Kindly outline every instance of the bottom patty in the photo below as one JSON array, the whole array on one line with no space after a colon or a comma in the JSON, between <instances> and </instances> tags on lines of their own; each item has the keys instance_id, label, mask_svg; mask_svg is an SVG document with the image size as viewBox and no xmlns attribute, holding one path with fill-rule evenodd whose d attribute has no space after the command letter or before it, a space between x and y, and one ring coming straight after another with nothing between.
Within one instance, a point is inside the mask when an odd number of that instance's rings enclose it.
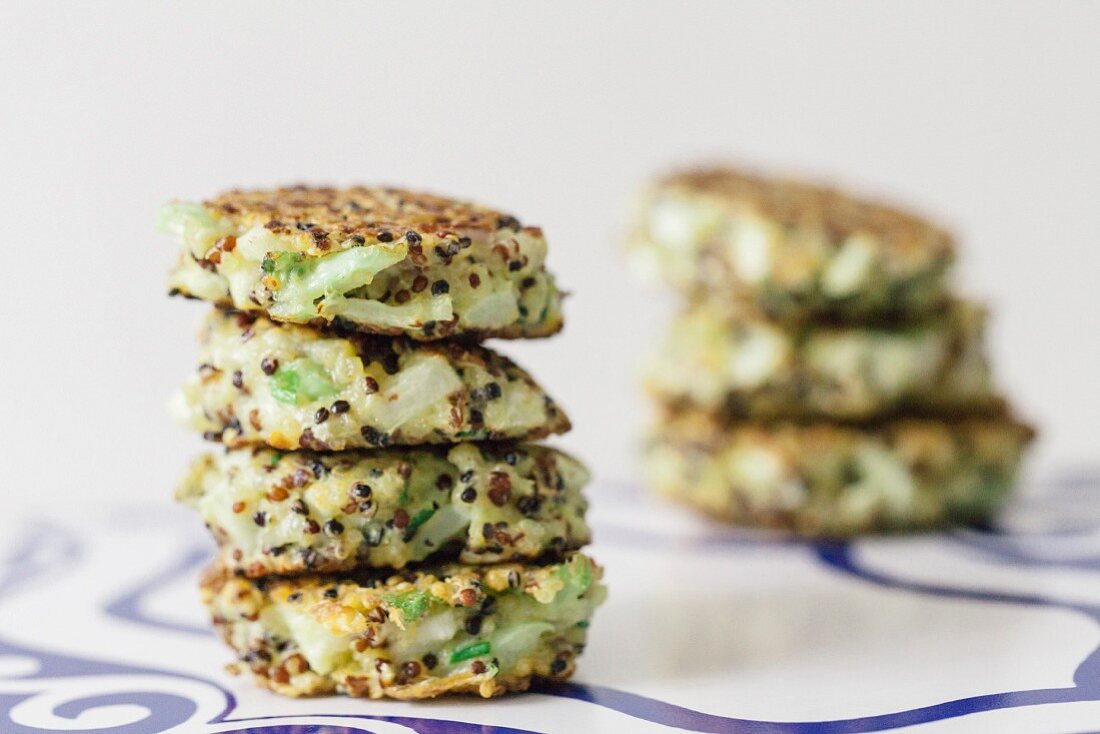
<instances>
[{"instance_id":1,"label":"bottom patty","mask_svg":"<svg viewBox=\"0 0 1100 734\"><path fill-rule=\"evenodd\" d=\"M899 419L866 426L849 426L821 422L806 424L724 422L704 412L685 412L667 417L649 439L644 459L647 481L657 492L688 504L722 520L738 524L788 530L806 536L838 537L870 532L926 528L986 520L1001 506L1012 488L1022 454L1033 437L1032 429L1005 416L951 420Z\"/></svg>"},{"instance_id":2,"label":"bottom patty","mask_svg":"<svg viewBox=\"0 0 1100 734\"><path fill-rule=\"evenodd\" d=\"M583 651L589 619L605 595L600 568L585 556L576 552L560 563L539 566L515 564L476 567L450 564L392 575L310 576L291 578L247 579L230 574L215 564L203 578L203 598L220 633L261 685L288 696L340 693L371 698L424 699L451 693L475 693L487 698L528 687L533 679L565 680L573 673L576 657Z\"/></svg>"}]
</instances>

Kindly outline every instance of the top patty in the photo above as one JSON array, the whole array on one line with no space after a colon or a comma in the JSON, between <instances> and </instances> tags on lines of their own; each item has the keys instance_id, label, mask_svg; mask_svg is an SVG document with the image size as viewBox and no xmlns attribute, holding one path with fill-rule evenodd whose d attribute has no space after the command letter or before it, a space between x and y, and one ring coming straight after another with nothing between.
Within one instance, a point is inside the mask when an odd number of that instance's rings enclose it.
<instances>
[{"instance_id":1,"label":"top patty","mask_svg":"<svg viewBox=\"0 0 1100 734\"><path fill-rule=\"evenodd\" d=\"M826 315L864 319L928 312L941 304L945 296L945 276L955 258L952 237L939 227L912 214L879 203L863 200L829 187L718 168L672 174L655 184L644 198L642 212L631 245L636 264L696 296L725 300L734 295L749 297L770 317L794 320Z\"/></svg>"},{"instance_id":2,"label":"top patty","mask_svg":"<svg viewBox=\"0 0 1100 734\"><path fill-rule=\"evenodd\" d=\"M169 279L172 291L248 311L263 311L275 320L303 323L340 322L361 331L433 340L454 335L525 337L547 336L561 329L560 294L544 266L546 243L539 228L524 227L510 215L469 203L392 188L313 188L301 186L257 191L230 191L202 204L176 203L162 208L158 225L178 239L183 249Z\"/></svg>"}]
</instances>

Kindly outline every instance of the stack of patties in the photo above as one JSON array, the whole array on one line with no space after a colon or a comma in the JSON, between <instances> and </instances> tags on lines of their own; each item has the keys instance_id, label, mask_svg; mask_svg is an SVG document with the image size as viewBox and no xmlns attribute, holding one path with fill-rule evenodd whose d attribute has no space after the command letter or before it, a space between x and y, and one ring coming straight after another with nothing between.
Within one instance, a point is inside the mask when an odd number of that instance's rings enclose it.
<instances>
[{"instance_id":1,"label":"stack of patties","mask_svg":"<svg viewBox=\"0 0 1100 734\"><path fill-rule=\"evenodd\" d=\"M579 462L549 447L526 442L569 430L569 419L523 369L477 343L486 337L525 338L553 335L561 326L560 293L544 265L546 245L541 232L499 212L451 200L394 189L297 187L266 191L230 192L202 204L169 204L160 223L183 248L170 279L173 293L213 302L201 332L200 364L176 401L181 421L225 448L198 459L178 489L178 497L199 512L221 549L202 583L203 598L220 633L262 684L287 695L341 692L358 696L418 699L459 691L489 696L526 688L534 678L567 679L584 644L589 618L604 596L599 567L577 551L589 541L582 490L588 476Z\"/></svg>"},{"instance_id":2,"label":"stack of patties","mask_svg":"<svg viewBox=\"0 0 1100 734\"><path fill-rule=\"evenodd\" d=\"M1016 420L992 386L984 346L985 309L950 292L947 282L955 254L950 235L915 216L822 187L720 169L677 173L655 184L645 196L630 249L637 269L680 290L687 303L647 369L647 383L661 414L645 448L645 474L655 490L730 522L829 536L986 521L1005 500L1033 431Z\"/></svg>"}]
</instances>

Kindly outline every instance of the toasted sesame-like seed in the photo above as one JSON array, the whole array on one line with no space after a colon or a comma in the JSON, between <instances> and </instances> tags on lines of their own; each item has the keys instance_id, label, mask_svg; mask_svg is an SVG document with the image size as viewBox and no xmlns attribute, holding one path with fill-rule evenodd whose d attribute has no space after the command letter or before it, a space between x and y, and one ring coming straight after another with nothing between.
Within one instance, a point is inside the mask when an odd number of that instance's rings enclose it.
<instances>
[{"instance_id":1,"label":"toasted sesame-like seed","mask_svg":"<svg viewBox=\"0 0 1100 734\"><path fill-rule=\"evenodd\" d=\"M481 279L477 273L471 273L468 279L469 283L472 288L477 289L480 285Z\"/></svg>"},{"instance_id":2,"label":"toasted sesame-like seed","mask_svg":"<svg viewBox=\"0 0 1100 734\"><path fill-rule=\"evenodd\" d=\"M402 508L399 508L394 512L393 521L394 526L399 529L403 529L408 526L410 519L407 511Z\"/></svg>"},{"instance_id":3,"label":"toasted sesame-like seed","mask_svg":"<svg viewBox=\"0 0 1100 734\"><path fill-rule=\"evenodd\" d=\"M372 394L378 392L380 388L379 383L372 376L367 376L365 379L367 394Z\"/></svg>"},{"instance_id":4,"label":"toasted sesame-like seed","mask_svg":"<svg viewBox=\"0 0 1100 734\"><path fill-rule=\"evenodd\" d=\"M429 281L427 277L422 274L418 274L413 281L411 288L413 292L418 293L428 287Z\"/></svg>"},{"instance_id":5,"label":"toasted sesame-like seed","mask_svg":"<svg viewBox=\"0 0 1100 734\"><path fill-rule=\"evenodd\" d=\"M350 405L348 401L344 400L337 400L332 405L330 409L332 413L337 415L345 413L350 409Z\"/></svg>"},{"instance_id":6,"label":"toasted sesame-like seed","mask_svg":"<svg viewBox=\"0 0 1100 734\"><path fill-rule=\"evenodd\" d=\"M471 667L472 672L477 675L485 674L487 667L483 661L479 660L475 660Z\"/></svg>"}]
</instances>

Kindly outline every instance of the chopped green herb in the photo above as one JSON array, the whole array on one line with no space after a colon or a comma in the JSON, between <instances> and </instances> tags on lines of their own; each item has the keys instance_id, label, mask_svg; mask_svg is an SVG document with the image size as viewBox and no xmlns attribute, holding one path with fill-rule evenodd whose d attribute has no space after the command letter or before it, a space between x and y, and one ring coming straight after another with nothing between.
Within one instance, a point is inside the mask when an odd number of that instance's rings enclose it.
<instances>
[{"instance_id":1,"label":"chopped green herb","mask_svg":"<svg viewBox=\"0 0 1100 734\"><path fill-rule=\"evenodd\" d=\"M456 650L450 656L450 663L453 664L481 656L489 654L491 650L491 643L487 641L478 642Z\"/></svg>"},{"instance_id":2,"label":"chopped green herb","mask_svg":"<svg viewBox=\"0 0 1100 734\"><path fill-rule=\"evenodd\" d=\"M414 622L426 613L433 597L430 593L416 590L398 594L388 595L384 598L387 603L401 611L405 622Z\"/></svg>"},{"instance_id":3,"label":"chopped green herb","mask_svg":"<svg viewBox=\"0 0 1100 734\"><path fill-rule=\"evenodd\" d=\"M590 624L588 620L582 620L577 622L575 626L581 629L587 629Z\"/></svg>"},{"instance_id":4,"label":"chopped green herb","mask_svg":"<svg viewBox=\"0 0 1100 734\"><path fill-rule=\"evenodd\" d=\"M269 466L273 468L278 466L283 458L284 454L277 452L276 451L270 461Z\"/></svg>"},{"instance_id":5,"label":"chopped green herb","mask_svg":"<svg viewBox=\"0 0 1100 734\"><path fill-rule=\"evenodd\" d=\"M405 534L407 538L436 513L436 508L432 507L426 507L418 512L410 521Z\"/></svg>"}]
</instances>

